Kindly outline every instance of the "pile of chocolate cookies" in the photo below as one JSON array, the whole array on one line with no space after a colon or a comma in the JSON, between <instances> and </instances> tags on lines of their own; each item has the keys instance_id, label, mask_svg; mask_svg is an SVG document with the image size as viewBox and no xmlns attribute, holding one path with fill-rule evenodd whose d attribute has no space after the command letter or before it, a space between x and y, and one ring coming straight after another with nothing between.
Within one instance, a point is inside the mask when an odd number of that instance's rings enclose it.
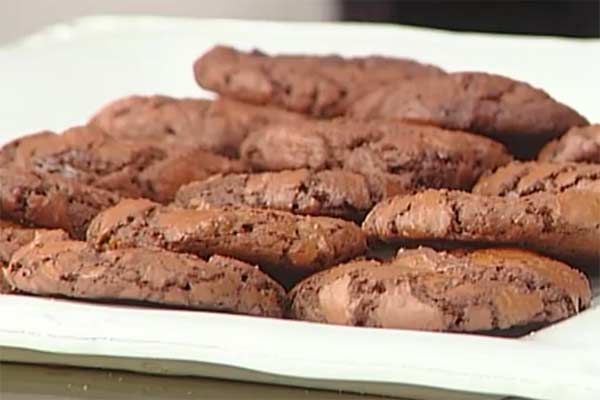
<instances>
[{"instance_id":1,"label":"pile of chocolate cookies","mask_svg":"<svg viewBox=\"0 0 600 400\"><path fill-rule=\"evenodd\" d=\"M85 126L74 127L59 134L47 131L27 135L2 146L0 153L0 292L239 313L346 325L460 332L496 332L517 327L542 326L571 316L590 306L592 296L589 279L600 267L600 125L592 125L575 111L528 84L497 75L475 72L449 73L438 67L400 58L271 55L218 46L199 57L193 68L198 85L219 94L216 100L144 96L121 98L98 111Z\"/></svg>"}]
</instances>

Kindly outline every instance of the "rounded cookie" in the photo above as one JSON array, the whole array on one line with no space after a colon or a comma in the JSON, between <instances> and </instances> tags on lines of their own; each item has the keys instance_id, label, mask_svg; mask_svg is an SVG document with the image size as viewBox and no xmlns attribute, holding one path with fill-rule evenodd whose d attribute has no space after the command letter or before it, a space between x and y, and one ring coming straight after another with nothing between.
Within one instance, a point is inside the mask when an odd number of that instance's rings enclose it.
<instances>
[{"instance_id":1,"label":"rounded cookie","mask_svg":"<svg viewBox=\"0 0 600 400\"><path fill-rule=\"evenodd\" d=\"M277 170L306 168L316 170L339 168L359 173L365 176L370 186L370 190L381 198L394 194L411 192L419 188L436 187L470 189L480 175L507 163L512 159L502 145L487 138L462 132L391 121L359 121L348 119L338 119L330 121L306 121L300 124L289 125L271 125L250 135L243 143L241 149L242 159L255 170Z\"/></svg>"},{"instance_id":2,"label":"rounded cookie","mask_svg":"<svg viewBox=\"0 0 600 400\"><path fill-rule=\"evenodd\" d=\"M201 145L203 138L202 134L205 117L211 104L211 100L201 99L178 99L162 95L146 96L133 95L115 100L102 107L90 120L89 124L96 127L117 138L135 140L148 140L157 143L191 146Z\"/></svg>"},{"instance_id":3,"label":"rounded cookie","mask_svg":"<svg viewBox=\"0 0 600 400\"><path fill-rule=\"evenodd\" d=\"M407 59L372 56L368 57L344 58L338 56L296 55L268 55L259 51L243 52L227 46L215 46L199 58L194 65L195 79L201 87L229 97L251 103L275 105L293 111L320 117L330 117L343 114L351 103L372 88L425 76L436 76L444 73L440 68Z\"/></svg>"},{"instance_id":4,"label":"rounded cookie","mask_svg":"<svg viewBox=\"0 0 600 400\"><path fill-rule=\"evenodd\" d=\"M330 216L356 221L361 220L376 202L375 194L370 192L366 179L361 175L349 171L334 170L313 171L306 169L244 174L216 175L206 180L192 183L180 188L176 195L175 204L185 208L207 208L229 206L243 206L287 211L297 214Z\"/></svg>"},{"instance_id":5,"label":"rounded cookie","mask_svg":"<svg viewBox=\"0 0 600 400\"><path fill-rule=\"evenodd\" d=\"M216 255L205 261L192 255L174 253L159 249L148 249L134 248L98 252L84 242L57 240L40 237L35 241L17 251L4 275L10 286L22 292L46 296L61 296L79 299L147 303L202 310L220 311L272 317L281 317L284 309L285 295L284 289L254 266L229 258Z\"/></svg>"},{"instance_id":6,"label":"rounded cookie","mask_svg":"<svg viewBox=\"0 0 600 400\"><path fill-rule=\"evenodd\" d=\"M289 294L291 316L296 319L345 325L455 332L477 332L508 328L536 323L546 324L571 316L590 306L591 296L589 282L581 273L560 262L526 251L511 249L485 249L463 254L451 254L426 248L401 251L396 258L388 262L361 260L344 264L316 274L299 283Z\"/></svg>"},{"instance_id":7,"label":"rounded cookie","mask_svg":"<svg viewBox=\"0 0 600 400\"><path fill-rule=\"evenodd\" d=\"M411 82L385 86L370 93L354 104L349 114L356 117L365 119L380 118L390 118L434 125L449 129L465 130L489 136L505 144L518 157L533 157L546 142L561 135L573 126L587 125L588 121L574 110L550 97L547 93L522 82L497 75L475 72L463 72L415 80Z\"/></svg>"},{"instance_id":8,"label":"rounded cookie","mask_svg":"<svg viewBox=\"0 0 600 400\"><path fill-rule=\"evenodd\" d=\"M472 192L477 194L486 195L509 196L522 196L544 191L556 193L572 190L579 190L592 191L600 193L600 165L575 163L527 162L515 162L502 167L497 170L492 174L482 177L474 187Z\"/></svg>"},{"instance_id":9,"label":"rounded cookie","mask_svg":"<svg viewBox=\"0 0 600 400\"><path fill-rule=\"evenodd\" d=\"M0 149L0 167L11 165L15 160L17 153L26 154L33 149L37 148L41 144L45 143L47 139L56 135L54 132L48 131L42 131L20 137L5 144Z\"/></svg>"},{"instance_id":10,"label":"rounded cookie","mask_svg":"<svg viewBox=\"0 0 600 400\"><path fill-rule=\"evenodd\" d=\"M11 220L30 226L48 228L63 229L75 238L84 238L88 224L97 213L117 203L119 199L118 195L104 190L84 185L56 176L31 172L13 168L0 168L0 218Z\"/></svg>"},{"instance_id":11,"label":"rounded cookie","mask_svg":"<svg viewBox=\"0 0 600 400\"><path fill-rule=\"evenodd\" d=\"M410 244L427 243L433 246L445 246L449 244L513 245L534 250L564 260L577 267L596 267L600 261L600 193L569 191L557 194L541 192L519 198L507 197L484 196L458 191L428 190L414 195L398 196L381 201L368 215L361 226L369 238L385 242Z\"/></svg>"},{"instance_id":12,"label":"rounded cookie","mask_svg":"<svg viewBox=\"0 0 600 400\"><path fill-rule=\"evenodd\" d=\"M60 230L54 231L49 231L42 229L29 228L22 226L10 221L0 220L0 293L7 293L11 291L9 286L5 281L3 277L3 269L8 266L13 255L17 250L33 241L36 236L40 234L52 235L57 238L68 239L66 232Z\"/></svg>"},{"instance_id":13,"label":"rounded cookie","mask_svg":"<svg viewBox=\"0 0 600 400\"><path fill-rule=\"evenodd\" d=\"M558 139L552 141L542 148L538 156L538 161L563 162L577 162L600 163L600 123L583 127L573 127L568 132Z\"/></svg>"},{"instance_id":14,"label":"rounded cookie","mask_svg":"<svg viewBox=\"0 0 600 400\"><path fill-rule=\"evenodd\" d=\"M291 122L303 119L301 115L270 107L264 107L243 103L228 99L218 99L214 101L202 99L180 99L163 96L129 96L112 102L101 109L90 121L90 125L98 127L118 139L151 141L157 146L172 146L195 147L230 156L237 155L241 142L250 131L273 122Z\"/></svg>"},{"instance_id":15,"label":"rounded cookie","mask_svg":"<svg viewBox=\"0 0 600 400\"><path fill-rule=\"evenodd\" d=\"M69 129L62 134L49 136L45 140L37 139L31 144L16 151L13 164L37 172L58 175L81 183L116 192L125 197L145 197L162 202L170 202L180 185L203 179L217 172L240 172L245 170L240 162L196 148L188 149L172 146L168 150L144 140L122 140L113 138L101 130L92 126L83 126Z\"/></svg>"},{"instance_id":16,"label":"rounded cookie","mask_svg":"<svg viewBox=\"0 0 600 400\"><path fill-rule=\"evenodd\" d=\"M201 210L170 208L145 200L124 200L116 206L97 216L88 229L87 240L98 248L107 249L134 247L159 247L172 251L196 254L202 257L218 254L229 256L258 265L281 282L288 285L312 273L361 254L366 250L366 240L360 228L351 222L325 217L300 216L280 211L243 208L220 208Z\"/></svg>"}]
</instances>

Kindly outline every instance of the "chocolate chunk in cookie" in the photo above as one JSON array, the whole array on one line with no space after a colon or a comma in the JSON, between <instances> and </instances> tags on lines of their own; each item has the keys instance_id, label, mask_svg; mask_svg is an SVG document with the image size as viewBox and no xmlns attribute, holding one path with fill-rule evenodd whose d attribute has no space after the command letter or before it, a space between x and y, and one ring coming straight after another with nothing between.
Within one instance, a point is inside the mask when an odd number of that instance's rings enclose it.
<instances>
[{"instance_id":1,"label":"chocolate chunk in cookie","mask_svg":"<svg viewBox=\"0 0 600 400\"><path fill-rule=\"evenodd\" d=\"M241 206L288 211L296 214L329 216L356 221L362 220L366 214L376 203L376 194L370 192L366 179L361 175L349 171L334 170L313 171L306 169L264 173L244 174L216 175L206 180L192 183L182 187L177 192L175 204L182 207L199 209L228 206Z\"/></svg>"},{"instance_id":2,"label":"chocolate chunk in cookie","mask_svg":"<svg viewBox=\"0 0 600 400\"><path fill-rule=\"evenodd\" d=\"M524 83L500 76L482 73L464 72L413 81L396 85L387 85L369 94L353 105L350 115L364 119L381 118L391 118L438 126L445 128L469 131L489 136L505 144L513 154L523 157L533 157L546 142L561 135L573 126L588 125L587 120L572 109L556 101L543 91Z\"/></svg>"},{"instance_id":3,"label":"chocolate chunk in cookie","mask_svg":"<svg viewBox=\"0 0 600 400\"><path fill-rule=\"evenodd\" d=\"M16 252L8 268L4 270L5 278L12 287L22 292L46 296L61 296L78 299L147 303L202 310L221 311L271 317L281 317L284 309L285 293L281 287L256 267L227 257L215 256L206 261L192 255L173 253L165 250L133 248L99 252L84 242L57 240L50 238L39 237L35 241Z\"/></svg>"},{"instance_id":4,"label":"chocolate chunk in cookie","mask_svg":"<svg viewBox=\"0 0 600 400\"><path fill-rule=\"evenodd\" d=\"M556 193L572 190L581 190L592 191L600 193L600 165L594 164L570 163L530 162L515 162L500 168L495 172L480 179L473 189L473 193L484 195L511 196L522 196L544 191Z\"/></svg>"},{"instance_id":5,"label":"chocolate chunk in cookie","mask_svg":"<svg viewBox=\"0 0 600 400\"><path fill-rule=\"evenodd\" d=\"M459 191L430 190L413 195L398 196L384 200L371 211L363 223L363 229L370 239L377 239L384 242L405 244L428 243L435 247L451 244L512 245L530 249L564 260L577 267L597 267L600 260L600 193L577 191L568 191L558 194L541 192L519 198L507 197L483 196Z\"/></svg>"},{"instance_id":6,"label":"chocolate chunk in cookie","mask_svg":"<svg viewBox=\"0 0 600 400\"><path fill-rule=\"evenodd\" d=\"M83 126L69 129L61 135L52 135L42 139L36 137L34 143L21 146L14 154L14 165L37 172L56 175L88 185L116 192L125 197L144 197L163 202L170 202L179 186L194 181L204 179L215 173L226 172L240 172L245 169L240 162L196 148L188 149L172 146L167 149L144 140L119 140L92 126Z\"/></svg>"},{"instance_id":7,"label":"chocolate chunk in cookie","mask_svg":"<svg viewBox=\"0 0 600 400\"><path fill-rule=\"evenodd\" d=\"M63 229L75 238L84 238L88 224L96 214L102 210L110 207L118 202L119 196L113 193L100 189L80 184L71 180L52 175L35 173L14 168L0 168L0 218L11 220L25 225L37 227Z\"/></svg>"},{"instance_id":8,"label":"chocolate chunk in cookie","mask_svg":"<svg viewBox=\"0 0 600 400\"><path fill-rule=\"evenodd\" d=\"M191 253L203 257L218 254L229 256L261 266L279 281L289 284L312 273L361 254L366 250L365 238L359 227L350 222L324 217L301 216L279 211L244 208L221 208L198 210L168 208L146 200L124 200L116 206L97 216L89 228L87 236L89 242L101 249L110 249L132 247L158 247L177 252Z\"/></svg>"},{"instance_id":9,"label":"chocolate chunk in cookie","mask_svg":"<svg viewBox=\"0 0 600 400\"><path fill-rule=\"evenodd\" d=\"M90 125L98 127L117 139L150 141L156 146L172 146L195 147L230 156L236 156L242 141L250 131L273 122L290 122L303 119L301 115L270 107L262 107L226 99L219 99L214 101L199 99L180 99L163 96L131 96L114 101L103 108L90 120Z\"/></svg>"},{"instance_id":10,"label":"chocolate chunk in cookie","mask_svg":"<svg viewBox=\"0 0 600 400\"><path fill-rule=\"evenodd\" d=\"M403 82L418 77L444 75L443 71L436 67L407 59L373 56L367 57L345 58L336 56L298 55L275 55L271 56L256 50L248 53L224 46L216 46L199 58L194 65L195 77L200 86L226 96L251 103L275 105L285 109L318 117L330 117L343 114L352 103L371 89L394 83Z\"/></svg>"},{"instance_id":11,"label":"chocolate chunk in cookie","mask_svg":"<svg viewBox=\"0 0 600 400\"><path fill-rule=\"evenodd\" d=\"M590 306L591 294L589 283L583 275L565 264L527 251L512 249L485 249L463 254L451 254L426 248L401 251L396 258L388 262L362 260L351 262L316 274L299 283L290 293L292 318L344 325L456 332L479 332L538 323L547 324L571 316Z\"/></svg>"},{"instance_id":12,"label":"chocolate chunk in cookie","mask_svg":"<svg viewBox=\"0 0 600 400\"><path fill-rule=\"evenodd\" d=\"M404 193L427 187L441 188L470 189L482 173L507 163L512 159L502 145L489 139L467 133L398 122L371 121L367 122L345 119L330 121L308 121L301 124L272 125L251 134L244 142L241 149L242 158L256 170L277 170L306 168L314 170L338 168L359 173L365 176L370 186L370 191L379 194L380 198L398 193Z\"/></svg>"},{"instance_id":13,"label":"chocolate chunk in cookie","mask_svg":"<svg viewBox=\"0 0 600 400\"><path fill-rule=\"evenodd\" d=\"M539 152L538 161L565 162L578 162L595 163L600 164L600 123L588 126L571 128L564 136L549 143Z\"/></svg>"}]
</instances>

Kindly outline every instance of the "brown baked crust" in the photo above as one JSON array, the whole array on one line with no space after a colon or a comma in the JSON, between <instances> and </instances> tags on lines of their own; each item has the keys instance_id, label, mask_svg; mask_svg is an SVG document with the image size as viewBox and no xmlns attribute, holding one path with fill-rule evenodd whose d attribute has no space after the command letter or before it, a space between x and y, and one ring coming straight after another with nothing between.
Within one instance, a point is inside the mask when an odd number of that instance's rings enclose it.
<instances>
[{"instance_id":1,"label":"brown baked crust","mask_svg":"<svg viewBox=\"0 0 600 400\"><path fill-rule=\"evenodd\" d=\"M342 58L337 56L293 55L268 55L256 50L248 53L224 46L216 46L201 56L194 64L195 79L201 87L235 99L256 104L270 104L292 111L319 117L330 117L343 114L351 103L363 95L370 89L394 82L400 82L424 76L436 76L444 73L440 68L406 59L372 56L368 57Z\"/></svg>"},{"instance_id":2,"label":"brown baked crust","mask_svg":"<svg viewBox=\"0 0 600 400\"><path fill-rule=\"evenodd\" d=\"M161 203L171 202L180 187L191 182L200 181L219 173L238 173L248 170L241 161L228 158L208 151L197 149L182 150L171 153L165 159L151 165L139 174L139 181L144 189L143 196Z\"/></svg>"},{"instance_id":3,"label":"brown baked crust","mask_svg":"<svg viewBox=\"0 0 600 400\"><path fill-rule=\"evenodd\" d=\"M88 224L97 213L116 204L119 199L118 195L104 190L84 185L56 176L31 172L18 169L17 168L0 168L0 218L16 221L24 225L65 230L74 238L84 238Z\"/></svg>"},{"instance_id":4,"label":"brown baked crust","mask_svg":"<svg viewBox=\"0 0 600 400\"><path fill-rule=\"evenodd\" d=\"M251 134L243 143L241 149L242 159L255 170L278 170L306 168L316 170L339 168L362 174L367 178L371 191L383 197L399 193L405 193L426 187L442 187L460 189L470 189L482 173L507 163L512 159L502 145L489 139L466 133L398 122L371 121L367 122L345 119L330 121L307 121L301 124L287 125L272 125Z\"/></svg>"},{"instance_id":5,"label":"brown baked crust","mask_svg":"<svg viewBox=\"0 0 600 400\"><path fill-rule=\"evenodd\" d=\"M366 240L360 228L351 222L325 217L300 216L280 211L243 208L225 208L198 210L168 208L152 202L141 200L123 200L116 206L97 216L88 229L87 240L99 249L110 249L132 247L157 247L177 252L191 253L203 257L220 254L258 265L286 286L314 272L364 253L366 249Z\"/></svg>"},{"instance_id":6,"label":"brown baked crust","mask_svg":"<svg viewBox=\"0 0 600 400\"><path fill-rule=\"evenodd\" d=\"M482 249L471 253L451 254L426 248L401 251L396 258L388 262L360 260L341 265L311 276L296 286L289 294L291 316L298 319L346 325L442 331L476 332L539 323L550 323L573 315L590 305L591 295L589 283L583 275L565 264L527 251L512 249Z\"/></svg>"},{"instance_id":7,"label":"brown baked crust","mask_svg":"<svg viewBox=\"0 0 600 400\"><path fill-rule=\"evenodd\" d=\"M4 279L3 270L8 266L13 255L17 250L33 241L37 234L44 234L48 237L54 237L60 239L67 240L68 236L65 231L59 230L51 231L40 229L28 228L17 224L11 221L0 220L0 294L5 293L9 293L13 291Z\"/></svg>"},{"instance_id":8,"label":"brown baked crust","mask_svg":"<svg viewBox=\"0 0 600 400\"><path fill-rule=\"evenodd\" d=\"M202 99L175 98L164 96L142 96L136 95L118 99L106 105L90 120L89 124L103 130L117 139L150 141L156 146L196 147L228 156L236 156L242 141L250 131L274 122L291 122L305 118L301 115L270 107L262 107L221 98L214 101Z\"/></svg>"},{"instance_id":9,"label":"brown baked crust","mask_svg":"<svg viewBox=\"0 0 600 400\"><path fill-rule=\"evenodd\" d=\"M563 162L575 162L600 163L600 123L588 126L571 128L568 132L558 139L554 140L546 145L540 152L538 156L538 161Z\"/></svg>"},{"instance_id":10,"label":"brown baked crust","mask_svg":"<svg viewBox=\"0 0 600 400\"><path fill-rule=\"evenodd\" d=\"M241 162L197 148L186 149L181 146L172 145L167 148L144 140L127 140L115 139L98 128L91 126L82 126L69 129L61 135L52 135L41 138L37 136L31 138L31 142L24 140L14 154L13 165L36 172L56 175L88 185L116 192L122 196L131 198L144 197L165 203L172 200L179 186L197 180L204 179L215 173L240 172L245 170Z\"/></svg>"},{"instance_id":11,"label":"brown baked crust","mask_svg":"<svg viewBox=\"0 0 600 400\"><path fill-rule=\"evenodd\" d=\"M600 165L577 163L526 162L525 163L515 162L502 167L497 170L492 174L482 177L474 187L472 191L477 194L486 195L509 196L522 196L540 192L547 192L558 193L573 190L581 190L592 191L600 193Z\"/></svg>"},{"instance_id":12,"label":"brown baked crust","mask_svg":"<svg viewBox=\"0 0 600 400\"><path fill-rule=\"evenodd\" d=\"M0 149L0 167L8 166L13 164L18 153L27 154L30 150L27 149L34 149L41 143L45 143L48 138L57 135L53 132L49 131L42 131L23 136L13 140L3 145Z\"/></svg>"},{"instance_id":13,"label":"brown baked crust","mask_svg":"<svg viewBox=\"0 0 600 400\"><path fill-rule=\"evenodd\" d=\"M146 96L134 95L117 99L103 106L89 121L89 125L96 127L119 139L132 140L146 140L169 145L198 146L202 144L203 136L204 121L211 104L211 100L183 98L179 99L160 95Z\"/></svg>"},{"instance_id":14,"label":"brown baked crust","mask_svg":"<svg viewBox=\"0 0 600 400\"><path fill-rule=\"evenodd\" d=\"M484 196L458 191L428 190L414 195L398 196L381 201L367 216L362 227L370 239L393 243L430 243L435 246L442 246L448 243L469 243L492 246L501 245L513 245L530 249L564 260L577 267L597 266L600 261L600 223L600 194L592 192L569 191L557 194L542 192L520 198Z\"/></svg>"},{"instance_id":15,"label":"brown baked crust","mask_svg":"<svg viewBox=\"0 0 600 400\"><path fill-rule=\"evenodd\" d=\"M588 121L574 110L550 97L547 93L522 82L513 80L502 76L476 72L462 72L397 84L387 85L369 94L353 105L350 114L356 117L365 119L380 118L392 118L478 133L489 136L503 143L517 156L535 156L544 143L563 134L571 127L587 125Z\"/></svg>"},{"instance_id":16,"label":"brown baked crust","mask_svg":"<svg viewBox=\"0 0 600 400\"><path fill-rule=\"evenodd\" d=\"M206 180L192 183L180 188L176 196L175 204L182 207L199 209L229 206L240 206L287 211L295 214L337 217L354 221L362 220L366 214L376 203L376 193L370 193L366 179L361 175L349 171L334 170L313 171L306 169L244 174L216 175Z\"/></svg>"},{"instance_id":17,"label":"brown baked crust","mask_svg":"<svg viewBox=\"0 0 600 400\"><path fill-rule=\"evenodd\" d=\"M256 267L233 259L216 255L205 261L192 255L174 253L159 249L132 248L98 252L84 242L55 240L39 237L35 241L17 251L4 273L6 279L12 287L22 292L48 296L61 296L80 299L141 302L204 310L224 311L245 314L274 317L281 317L284 308L285 292L281 287Z\"/></svg>"}]
</instances>

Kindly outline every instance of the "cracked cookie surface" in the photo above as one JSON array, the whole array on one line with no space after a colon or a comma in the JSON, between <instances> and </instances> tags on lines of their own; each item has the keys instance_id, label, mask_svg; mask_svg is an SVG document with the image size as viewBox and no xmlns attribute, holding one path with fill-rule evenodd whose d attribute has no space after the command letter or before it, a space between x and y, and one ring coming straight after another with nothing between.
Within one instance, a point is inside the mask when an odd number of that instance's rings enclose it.
<instances>
[{"instance_id":1,"label":"cracked cookie surface","mask_svg":"<svg viewBox=\"0 0 600 400\"><path fill-rule=\"evenodd\" d=\"M311 115L317 117L331 117L343 114L352 103L370 90L393 82L396 83L424 76L435 76L445 74L440 68L407 59L374 56L368 57L344 58L337 56L281 55L268 55L259 51L243 52L227 46L216 46L200 57L194 64L195 78L201 87L235 99L251 103L275 105L292 111Z\"/></svg>"},{"instance_id":2,"label":"cracked cookie surface","mask_svg":"<svg viewBox=\"0 0 600 400\"><path fill-rule=\"evenodd\" d=\"M287 212L246 208L219 208L200 210L169 208L150 201L141 200L123 200L116 206L97 216L88 229L87 240L99 249L110 249L132 247L157 247L177 252L190 253L203 257L218 254L228 256L258 265L281 282L288 285L314 272L364 253L366 249L366 240L360 228L351 222L325 217L298 216Z\"/></svg>"},{"instance_id":3,"label":"cracked cookie surface","mask_svg":"<svg viewBox=\"0 0 600 400\"><path fill-rule=\"evenodd\" d=\"M23 138L14 152L12 164L18 167L40 173L56 175L88 185L115 192L125 197L144 197L161 202L170 202L180 185L199 180L219 172L240 172L245 170L241 162L197 148L186 149L180 146L160 147L146 140L119 140L92 126L82 126L69 129L60 135L34 135Z\"/></svg>"},{"instance_id":4,"label":"cracked cookie surface","mask_svg":"<svg viewBox=\"0 0 600 400\"><path fill-rule=\"evenodd\" d=\"M361 220L376 202L376 194L370 192L366 179L362 175L342 170L333 170L313 171L305 169L262 173L220 175L184 186L177 192L175 204L185 208L195 208L199 209L228 206L241 206L288 211L295 214L338 217L344 219L356 221Z\"/></svg>"},{"instance_id":5,"label":"cracked cookie surface","mask_svg":"<svg viewBox=\"0 0 600 400\"><path fill-rule=\"evenodd\" d=\"M590 306L591 294L589 283L583 274L560 262L526 251L514 249L485 249L453 254L435 251L429 248L400 251L395 258L387 262L360 260L347 263L316 274L299 283L289 294L291 316L296 319L345 325L457 332L476 332L507 328L535 323L550 323L571 316Z\"/></svg>"},{"instance_id":6,"label":"cracked cookie surface","mask_svg":"<svg viewBox=\"0 0 600 400\"><path fill-rule=\"evenodd\" d=\"M36 240L15 252L9 266L4 271L5 277L11 287L23 292L47 296L61 296L80 299L148 303L202 310L221 311L272 317L281 317L285 306L285 292L281 287L256 267L231 258L215 255L205 261L193 255L174 253L160 249L129 248L99 252L84 242L51 239L39 236Z\"/></svg>"},{"instance_id":7,"label":"cracked cookie surface","mask_svg":"<svg viewBox=\"0 0 600 400\"><path fill-rule=\"evenodd\" d=\"M417 189L431 187L440 187L469 190L481 174L509 162L512 158L501 144L487 138L467 133L398 122L373 121L369 122L346 119L338 119L330 121L306 121L300 124L272 125L251 134L243 143L241 149L242 159L255 170L274 171L305 168L313 170L341 169L361 174L366 178L371 192L378 194L380 198L399 193L411 192Z\"/></svg>"},{"instance_id":8,"label":"cracked cookie surface","mask_svg":"<svg viewBox=\"0 0 600 400\"><path fill-rule=\"evenodd\" d=\"M456 244L467 244L492 246L511 245L526 248L564 260L576 267L597 267L600 260L600 193L569 191L557 194L541 192L519 198L507 197L483 196L459 191L428 190L414 195L398 196L384 200L371 211L363 223L363 229L370 239L393 243L428 243L435 247Z\"/></svg>"},{"instance_id":9,"label":"cracked cookie surface","mask_svg":"<svg viewBox=\"0 0 600 400\"><path fill-rule=\"evenodd\" d=\"M545 92L530 85L501 76L483 73L463 72L430 78L414 80L405 84L388 85L370 93L362 99L354 104L349 114L356 117L365 119L378 118L392 118L472 132L489 136L505 144L513 154L523 157L533 157L546 142L561 135L574 126L588 125L587 120L569 107L556 101Z\"/></svg>"},{"instance_id":10,"label":"cracked cookie surface","mask_svg":"<svg viewBox=\"0 0 600 400\"><path fill-rule=\"evenodd\" d=\"M547 192L558 193L573 190L591 191L600 193L600 164L569 163L531 162L521 163L517 162L503 166L490 175L482 177L474 187L472 192L477 194L486 195L509 196L523 196L539 192Z\"/></svg>"},{"instance_id":11,"label":"cracked cookie surface","mask_svg":"<svg viewBox=\"0 0 600 400\"><path fill-rule=\"evenodd\" d=\"M222 98L213 101L202 99L176 98L164 96L129 96L112 102L105 106L91 119L89 124L99 128L117 139L150 141L157 146L171 146L196 147L229 156L236 156L242 141L250 131L273 122L291 122L305 119L301 115L270 107L262 107Z\"/></svg>"},{"instance_id":12,"label":"cracked cookie surface","mask_svg":"<svg viewBox=\"0 0 600 400\"><path fill-rule=\"evenodd\" d=\"M57 176L32 172L14 168L0 168L0 218L12 220L25 225L45 228L62 229L69 233L73 238L84 238L89 222L95 217L97 213L116 204L119 200L119 196L111 192L85 185Z\"/></svg>"}]
</instances>

